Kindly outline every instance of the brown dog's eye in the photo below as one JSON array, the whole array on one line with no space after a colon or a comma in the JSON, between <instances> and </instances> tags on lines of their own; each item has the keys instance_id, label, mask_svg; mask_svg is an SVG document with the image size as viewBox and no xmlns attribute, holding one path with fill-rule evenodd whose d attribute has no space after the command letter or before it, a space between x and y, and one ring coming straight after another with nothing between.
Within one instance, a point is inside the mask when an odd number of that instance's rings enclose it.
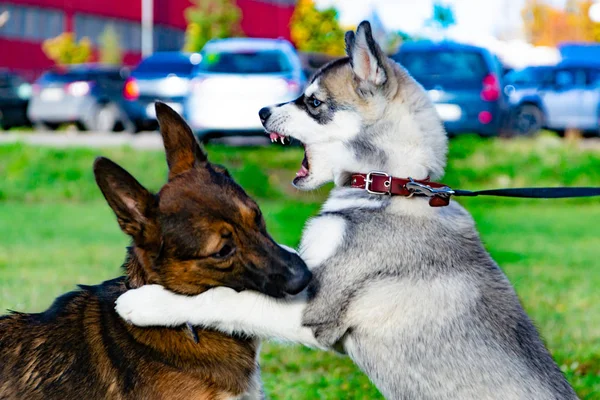
<instances>
[{"instance_id":1,"label":"brown dog's eye","mask_svg":"<svg viewBox=\"0 0 600 400\"><path fill-rule=\"evenodd\" d=\"M235 247L229 244L225 244L218 252L212 255L213 258L222 259L224 259L232 255L235 251Z\"/></svg>"}]
</instances>

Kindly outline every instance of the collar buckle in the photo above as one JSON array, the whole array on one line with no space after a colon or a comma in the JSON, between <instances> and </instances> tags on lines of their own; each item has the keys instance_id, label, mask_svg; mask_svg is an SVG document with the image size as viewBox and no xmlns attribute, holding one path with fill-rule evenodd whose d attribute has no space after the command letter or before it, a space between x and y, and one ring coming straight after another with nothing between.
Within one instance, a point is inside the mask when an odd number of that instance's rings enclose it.
<instances>
[{"instance_id":1,"label":"collar buckle","mask_svg":"<svg viewBox=\"0 0 600 400\"><path fill-rule=\"evenodd\" d=\"M385 195L391 195L392 177L388 174L384 172L378 171L372 171L366 174L365 181L365 189L368 193L372 194ZM384 177L387 178L383 185L387 188L387 191L377 191L372 189L373 179L374 176Z\"/></svg>"}]
</instances>

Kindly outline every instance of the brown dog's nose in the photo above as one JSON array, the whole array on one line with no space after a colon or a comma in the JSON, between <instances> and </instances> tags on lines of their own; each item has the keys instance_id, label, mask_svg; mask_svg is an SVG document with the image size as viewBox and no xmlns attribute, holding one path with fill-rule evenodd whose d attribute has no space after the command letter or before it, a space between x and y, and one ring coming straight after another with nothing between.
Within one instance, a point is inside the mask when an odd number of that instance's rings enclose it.
<instances>
[{"instance_id":1,"label":"brown dog's nose","mask_svg":"<svg viewBox=\"0 0 600 400\"><path fill-rule=\"evenodd\" d=\"M295 295L299 293L307 287L312 278L312 273L306 268L301 268L289 279L286 282L284 291L290 295Z\"/></svg>"},{"instance_id":2,"label":"brown dog's nose","mask_svg":"<svg viewBox=\"0 0 600 400\"><path fill-rule=\"evenodd\" d=\"M259 112L259 117L261 121L262 124L264 125L270 116L271 115L271 111L269 107L263 107Z\"/></svg>"}]
</instances>

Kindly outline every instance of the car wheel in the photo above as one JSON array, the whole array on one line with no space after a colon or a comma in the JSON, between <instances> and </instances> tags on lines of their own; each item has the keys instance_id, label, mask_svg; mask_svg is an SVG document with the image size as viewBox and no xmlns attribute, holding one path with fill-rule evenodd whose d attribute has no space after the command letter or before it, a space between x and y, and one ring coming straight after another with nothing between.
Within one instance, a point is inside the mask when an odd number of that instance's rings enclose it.
<instances>
[{"instance_id":1,"label":"car wheel","mask_svg":"<svg viewBox=\"0 0 600 400\"><path fill-rule=\"evenodd\" d=\"M100 107L96 113L93 119L93 130L100 132L110 132L114 131L116 126L119 121L119 111L117 107L113 104L109 103Z\"/></svg>"},{"instance_id":2,"label":"car wheel","mask_svg":"<svg viewBox=\"0 0 600 400\"><path fill-rule=\"evenodd\" d=\"M115 131L120 131L131 134L135 134L141 132L142 130L142 126L138 123L129 119L130 118L124 117L121 121L117 122L116 126Z\"/></svg>"},{"instance_id":3,"label":"car wheel","mask_svg":"<svg viewBox=\"0 0 600 400\"><path fill-rule=\"evenodd\" d=\"M39 122L35 122L34 125L35 130L40 131L54 131L58 129L60 125L59 123Z\"/></svg>"},{"instance_id":4,"label":"car wheel","mask_svg":"<svg viewBox=\"0 0 600 400\"><path fill-rule=\"evenodd\" d=\"M529 136L533 135L539 132L543 125L544 119L544 115L540 108L532 104L525 104L518 107L515 113L513 129L516 135Z\"/></svg>"}]
</instances>

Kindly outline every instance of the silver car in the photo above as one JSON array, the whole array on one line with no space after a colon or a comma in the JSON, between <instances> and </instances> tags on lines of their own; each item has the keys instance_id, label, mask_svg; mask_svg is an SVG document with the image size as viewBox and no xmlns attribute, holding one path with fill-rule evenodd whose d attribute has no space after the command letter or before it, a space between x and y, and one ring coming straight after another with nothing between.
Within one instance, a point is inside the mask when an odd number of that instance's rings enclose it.
<instances>
[{"instance_id":1,"label":"silver car","mask_svg":"<svg viewBox=\"0 0 600 400\"><path fill-rule=\"evenodd\" d=\"M568 128L580 130L587 135L598 135L600 128L600 63L575 63L566 61L552 67L532 67L513 73L507 80L509 84L504 88L507 94L513 110L513 124L518 133L529 134L534 133L541 128L546 128L557 132L562 136Z\"/></svg>"},{"instance_id":2,"label":"silver car","mask_svg":"<svg viewBox=\"0 0 600 400\"><path fill-rule=\"evenodd\" d=\"M237 38L231 39L214 40L206 44L201 53L201 60L195 69L191 83L191 91L184 106L185 114L192 128L202 140L206 141L211 138L227 135L254 134L262 132L263 128L258 116L258 111L265 106L289 101L299 96L303 89L306 79L301 67L301 62L294 48L287 40Z\"/></svg>"},{"instance_id":3,"label":"silver car","mask_svg":"<svg viewBox=\"0 0 600 400\"><path fill-rule=\"evenodd\" d=\"M112 67L95 64L86 64L63 68L57 68L43 74L33 85L33 94L28 105L28 117L38 128L55 130L62 123L75 123L81 130L109 131L126 129L128 119L123 110L123 90L128 70L117 67Z\"/></svg>"}]
</instances>

